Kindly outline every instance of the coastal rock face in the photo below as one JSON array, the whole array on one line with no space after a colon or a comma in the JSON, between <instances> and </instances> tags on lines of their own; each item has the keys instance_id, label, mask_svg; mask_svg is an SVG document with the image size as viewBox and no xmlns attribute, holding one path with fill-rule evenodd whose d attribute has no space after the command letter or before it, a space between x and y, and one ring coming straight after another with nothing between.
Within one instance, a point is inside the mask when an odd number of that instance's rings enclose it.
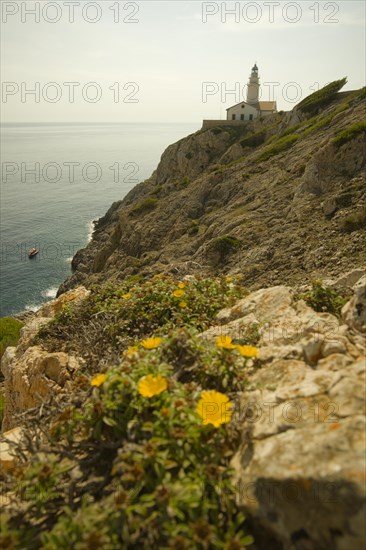
<instances>
[{"instance_id":1,"label":"coastal rock face","mask_svg":"<svg viewBox=\"0 0 366 550\"><path fill-rule=\"evenodd\" d=\"M366 333L366 274L354 285L355 294L351 301L345 305L342 311L342 315L346 323L352 328L363 333Z\"/></svg>"},{"instance_id":2,"label":"coastal rock face","mask_svg":"<svg viewBox=\"0 0 366 550\"><path fill-rule=\"evenodd\" d=\"M55 315L63 311L68 304L80 302L90 294L84 287L79 287L44 305L25 325L21 330L19 342L17 347L7 347L1 361L1 369L5 379L4 386L5 391L4 396L5 404L2 431L6 431L18 425L16 416L31 408L39 406L43 400L52 394L67 390L67 383L81 364L82 360L62 352L58 353L48 353L39 346L33 346L33 340L39 330L53 319Z\"/></svg>"},{"instance_id":3,"label":"coastal rock face","mask_svg":"<svg viewBox=\"0 0 366 550\"><path fill-rule=\"evenodd\" d=\"M40 347L36 346L27 349L20 357L16 358L15 348L7 348L2 361L2 369L5 379L5 407L2 427L2 431L8 431L19 423L17 415L29 409L40 406L42 402L52 394L67 390L67 383L79 367L79 363L77 359L62 352L58 353L50 353L43 351Z\"/></svg>"},{"instance_id":4,"label":"coastal rock face","mask_svg":"<svg viewBox=\"0 0 366 550\"><path fill-rule=\"evenodd\" d=\"M349 327L330 314L315 312L302 301L295 301L292 288L281 286L260 290L251 294L232 307L221 311L218 316L221 326L213 327L201 336L210 339L223 334L238 338L242 336L255 325L259 333L259 365L248 370L248 384L235 406L235 417L243 433L242 444L233 461L236 474L238 501L252 519L259 548L266 548L276 540L284 550L307 549L318 550L332 548L343 550L361 548L364 540L365 488L365 433L364 399L366 362L364 340L352 327L365 331L365 317L353 316L363 285L356 286L355 297L343 308Z\"/></svg>"},{"instance_id":5,"label":"coastal rock face","mask_svg":"<svg viewBox=\"0 0 366 550\"><path fill-rule=\"evenodd\" d=\"M199 132L169 146L162 156L161 161L157 169L156 176L157 184L162 184L167 182L172 179L187 178L193 179L198 177L215 160L219 159L233 142L236 134L235 130L227 129L214 129L203 132Z\"/></svg>"},{"instance_id":6,"label":"coastal rock face","mask_svg":"<svg viewBox=\"0 0 366 550\"><path fill-rule=\"evenodd\" d=\"M41 309L37 313L37 318L52 318L56 315L62 312L69 304L73 303L77 303L83 300L89 296L90 292L86 288L81 286L73 289L59 297L43 305Z\"/></svg>"},{"instance_id":7,"label":"coastal rock face","mask_svg":"<svg viewBox=\"0 0 366 550\"><path fill-rule=\"evenodd\" d=\"M130 275L148 275L160 272L182 275L198 273L210 275L222 272L241 275L250 290L282 284L300 285L326 275L335 279L347 270L358 268L366 263L365 133L360 133L339 147L333 141L339 132L346 132L363 118L365 101L360 93L340 96L314 118L309 119L297 112L271 115L236 128L225 127L202 130L167 148L155 173L148 180L137 185L122 201L115 203L97 225L90 245L76 254L72 263L73 275L60 286L59 294L81 284L87 287L107 280L116 281ZM291 140L285 147L283 140ZM272 151L280 143L279 150Z\"/></svg>"}]
</instances>

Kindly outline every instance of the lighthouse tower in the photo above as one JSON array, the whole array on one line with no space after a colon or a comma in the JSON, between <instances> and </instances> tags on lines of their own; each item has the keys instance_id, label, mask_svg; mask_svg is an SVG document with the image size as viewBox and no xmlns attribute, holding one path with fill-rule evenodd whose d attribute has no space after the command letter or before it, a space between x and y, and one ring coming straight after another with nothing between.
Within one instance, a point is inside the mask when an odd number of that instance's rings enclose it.
<instances>
[{"instance_id":1,"label":"lighthouse tower","mask_svg":"<svg viewBox=\"0 0 366 550\"><path fill-rule=\"evenodd\" d=\"M247 88L247 100L236 104L228 108L226 122L235 125L239 123L245 123L257 119L257 118L267 116L277 112L277 108L276 101L259 101L260 95L260 87L257 63L255 64L252 69ZM211 125L213 121L204 121L204 127L212 127Z\"/></svg>"},{"instance_id":2,"label":"lighthouse tower","mask_svg":"<svg viewBox=\"0 0 366 550\"><path fill-rule=\"evenodd\" d=\"M258 68L256 64L255 64L252 69L251 75L248 83L247 98L247 103L250 104L258 104L259 100L259 88L260 84L259 83Z\"/></svg>"}]
</instances>

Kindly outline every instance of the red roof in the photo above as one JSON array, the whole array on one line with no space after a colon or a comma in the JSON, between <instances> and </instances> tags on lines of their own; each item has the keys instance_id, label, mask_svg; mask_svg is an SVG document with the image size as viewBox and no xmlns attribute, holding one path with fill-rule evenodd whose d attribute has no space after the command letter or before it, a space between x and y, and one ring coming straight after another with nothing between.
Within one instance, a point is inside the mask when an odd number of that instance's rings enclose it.
<instances>
[{"instance_id":1,"label":"red roof","mask_svg":"<svg viewBox=\"0 0 366 550\"><path fill-rule=\"evenodd\" d=\"M274 101L262 101L260 102L259 103L259 107L261 111L276 111L277 107L276 106L276 102Z\"/></svg>"}]
</instances>

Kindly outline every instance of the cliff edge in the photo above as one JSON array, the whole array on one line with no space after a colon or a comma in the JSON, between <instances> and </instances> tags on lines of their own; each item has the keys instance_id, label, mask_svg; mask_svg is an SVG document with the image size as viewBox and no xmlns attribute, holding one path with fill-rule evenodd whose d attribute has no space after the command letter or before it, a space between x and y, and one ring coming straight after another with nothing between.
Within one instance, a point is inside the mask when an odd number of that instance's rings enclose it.
<instances>
[{"instance_id":1,"label":"cliff edge","mask_svg":"<svg viewBox=\"0 0 366 550\"><path fill-rule=\"evenodd\" d=\"M107 280L120 280L132 274L148 275L161 272L180 276L197 272L209 275L222 272L242 275L245 284L252 289L280 283L293 284L327 275L336 276L346 269L364 264L366 259L365 125L362 121L365 111L365 91L338 94L325 106L315 112L303 112L298 107L288 113L278 113L237 128L219 127L197 132L168 147L153 175L138 185L121 201L113 204L105 216L97 222L91 243L75 255L72 264L73 274L61 286L59 294L81 284L87 286Z\"/></svg>"}]
</instances>

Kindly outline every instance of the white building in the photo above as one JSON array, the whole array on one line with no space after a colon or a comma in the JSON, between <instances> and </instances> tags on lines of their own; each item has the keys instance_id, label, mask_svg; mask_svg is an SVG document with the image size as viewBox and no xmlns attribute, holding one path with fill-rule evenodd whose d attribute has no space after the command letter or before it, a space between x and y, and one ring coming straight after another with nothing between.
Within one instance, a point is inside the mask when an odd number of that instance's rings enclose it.
<instances>
[{"instance_id":1,"label":"white building","mask_svg":"<svg viewBox=\"0 0 366 550\"><path fill-rule=\"evenodd\" d=\"M271 114L277 112L276 101L259 101L259 97L260 85L257 65L255 64L252 70L248 83L247 98L247 102L241 102L227 109L227 121L244 121L253 120L262 116L266 116Z\"/></svg>"}]
</instances>

